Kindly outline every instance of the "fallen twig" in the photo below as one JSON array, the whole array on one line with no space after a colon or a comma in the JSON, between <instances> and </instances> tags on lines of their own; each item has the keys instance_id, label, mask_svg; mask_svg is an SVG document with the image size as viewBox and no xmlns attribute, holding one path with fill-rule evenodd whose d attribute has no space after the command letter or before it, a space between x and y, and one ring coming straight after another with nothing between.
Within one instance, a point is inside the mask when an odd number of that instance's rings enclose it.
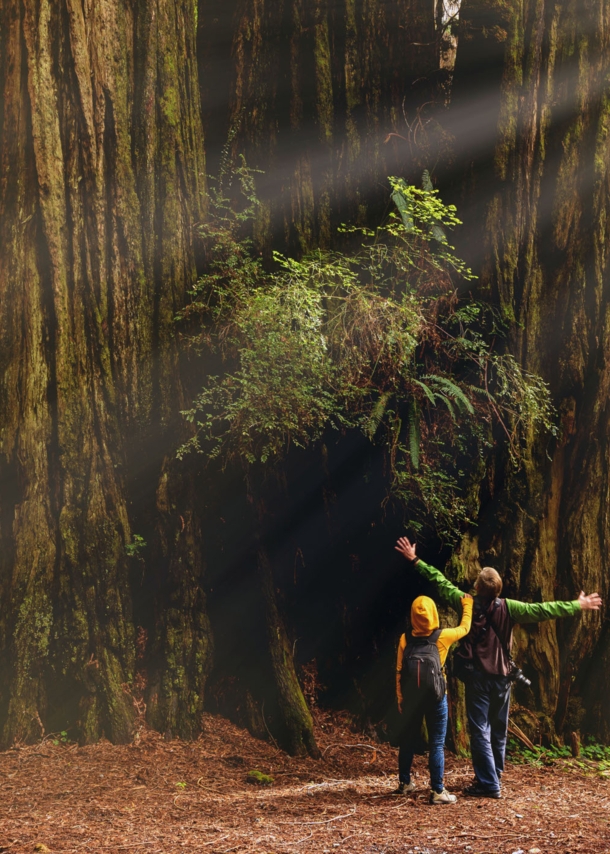
<instances>
[{"instance_id":1,"label":"fallen twig","mask_svg":"<svg viewBox=\"0 0 610 854\"><path fill-rule=\"evenodd\" d=\"M301 822L283 822L280 824L287 825L318 825L325 824L343 819L352 816L357 812L356 807L349 813L334 817L330 819L321 821Z\"/></svg>"},{"instance_id":2,"label":"fallen twig","mask_svg":"<svg viewBox=\"0 0 610 854\"><path fill-rule=\"evenodd\" d=\"M307 836L300 839L293 843L282 843L286 845L299 844L300 844L312 838L313 836L313 832Z\"/></svg>"},{"instance_id":3,"label":"fallen twig","mask_svg":"<svg viewBox=\"0 0 610 854\"><path fill-rule=\"evenodd\" d=\"M527 748L531 750L535 750L535 746L523 731L513 721L509 720L508 727L508 732L513 735L521 741Z\"/></svg>"},{"instance_id":4,"label":"fallen twig","mask_svg":"<svg viewBox=\"0 0 610 854\"><path fill-rule=\"evenodd\" d=\"M360 748L372 750L375 754L378 751L378 747L370 745L364 744L345 744L335 743L327 746L322 753L323 758L329 750L336 747L344 749L355 748Z\"/></svg>"},{"instance_id":5,"label":"fallen twig","mask_svg":"<svg viewBox=\"0 0 610 854\"><path fill-rule=\"evenodd\" d=\"M222 795L228 792L220 790L219 789L201 784L201 780L205 778L201 777L196 781L196 785L200 788L207 791L213 792L213 793Z\"/></svg>"},{"instance_id":6,"label":"fallen twig","mask_svg":"<svg viewBox=\"0 0 610 854\"><path fill-rule=\"evenodd\" d=\"M226 834L226 835L210 841L201 844L201 847L205 847L211 845L219 843L220 841L224 841L226 839L230 836L230 834Z\"/></svg>"}]
</instances>

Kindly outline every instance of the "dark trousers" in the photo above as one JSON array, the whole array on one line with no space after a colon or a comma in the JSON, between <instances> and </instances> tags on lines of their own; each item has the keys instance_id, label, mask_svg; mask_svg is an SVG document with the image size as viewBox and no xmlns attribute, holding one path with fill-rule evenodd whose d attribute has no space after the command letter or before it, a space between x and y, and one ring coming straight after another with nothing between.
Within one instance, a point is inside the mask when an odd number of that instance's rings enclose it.
<instances>
[{"instance_id":1,"label":"dark trousers","mask_svg":"<svg viewBox=\"0 0 610 854\"><path fill-rule=\"evenodd\" d=\"M504 769L510 699L511 684L506 677L474 671L465 682L466 696L466 707L469 726L472 762L476 778L481 786L491 792L499 792L501 776Z\"/></svg>"},{"instance_id":2,"label":"dark trousers","mask_svg":"<svg viewBox=\"0 0 610 854\"><path fill-rule=\"evenodd\" d=\"M448 709L446 695L441 700L412 710L404 709L405 722L399 742L399 782L409 783L413 758L419 741L422 723L425 716L428 731L430 783L433 790L439 793L443 791L444 765L444 746L447 727Z\"/></svg>"}]
</instances>

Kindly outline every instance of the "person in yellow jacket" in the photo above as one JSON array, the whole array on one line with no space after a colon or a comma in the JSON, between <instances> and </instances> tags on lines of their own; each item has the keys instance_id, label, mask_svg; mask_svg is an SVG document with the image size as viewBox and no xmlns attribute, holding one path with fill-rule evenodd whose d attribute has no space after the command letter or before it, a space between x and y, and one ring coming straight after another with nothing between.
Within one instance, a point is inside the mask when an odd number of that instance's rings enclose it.
<instances>
[{"instance_id":1,"label":"person in yellow jacket","mask_svg":"<svg viewBox=\"0 0 610 854\"><path fill-rule=\"evenodd\" d=\"M424 717L427 725L429 742L429 764L431 789L430 803L434 805L454 803L457 797L447 792L444 786L444 745L447 726L448 710L446 692L439 701L435 697L415 704L412 697L403 698L402 681L403 665L408 642L406 634L400 637L397 656L396 679L396 692L399 712L403 718L399 743L399 785L394 794L407 794L417 789L411 778L411 768L416 745ZM411 609L411 642L415 647L418 639L426 638L436 633L439 628L439 615L434 601L425 595L414 599ZM469 632L472 618L473 598L465 593L462 598L462 618L459 627L442 629L436 639L441 668L444 664L450 647Z\"/></svg>"}]
</instances>

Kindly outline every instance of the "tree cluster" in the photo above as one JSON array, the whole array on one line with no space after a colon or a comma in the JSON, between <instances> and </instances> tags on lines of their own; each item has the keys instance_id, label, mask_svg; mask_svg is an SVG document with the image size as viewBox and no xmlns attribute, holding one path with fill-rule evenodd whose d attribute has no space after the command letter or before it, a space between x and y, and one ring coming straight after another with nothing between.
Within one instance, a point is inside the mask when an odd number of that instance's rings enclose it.
<instances>
[{"instance_id":1,"label":"tree cluster","mask_svg":"<svg viewBox=\"0 0 610 854\"><path fill-rule=\"evenodd\" d=\"M196 736L204 707L220 710L296 752L317 752L299 679L316 671L325 699L379 722L387 712L393 645L416 583L397 577L387 546L407 523L424 537L431 562L452 559L455 578L466 585L483 562L498 566L509 592L532 598L569 598L583 586L608 594L608 283L605 233L608 208L608 2L463 0L458 21L447 21L440 4L386 0L209 0L148 3L0 0L0 51L0 726L4 745L57 729L83 741L128 739L143 701L149 724L170 735ZM549 738L578 721L601 737L609 735L603 674L610 650L602 623L525 630L517 640Z\"/></svg>"}]
</instances>

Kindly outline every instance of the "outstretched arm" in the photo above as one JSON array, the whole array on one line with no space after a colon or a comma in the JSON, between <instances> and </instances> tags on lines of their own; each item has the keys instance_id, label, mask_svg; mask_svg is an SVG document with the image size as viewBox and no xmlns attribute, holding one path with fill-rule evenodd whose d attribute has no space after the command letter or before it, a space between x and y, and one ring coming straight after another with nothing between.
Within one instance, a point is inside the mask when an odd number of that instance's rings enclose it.
<instances>
[{"instance_id":1,"label":"outstretched arm","mask_svg":"<svg viewBox=\"0 0 610 854\"><path fill-rule=\"evenodd\" d=\"M425 578L432 583L436 585L440 596L456 611L461 610L461 600L465 594L454 585L437 569L425 563L416 556L416 544L410 542L407 537L400 537L395 547L407 560L412 562L416 570Z\"/></svg>"},{"instance_id":2,"label":"outstretched arm","mask_svg":"<svg viewBox=\"0 0 610 854\"><path fill-rule=\"evenodd\" d=\"M525 603L510 599L506 600L509 616L518 624L533 623L575 615L584 610L599 610L602 603L601 597L596 593L586 595L583 590L576 601L557 601L538 603Z\"/></svg>"},{"instance_id":3,"label":"outstretched arm","mask_svg":"<svg viewBox=\"0 0 610 854\"><path fill-rule=\"evenodd\" d=\"M582 590L577 601L580 606L581 610L600 610L603 601L597 592L587 595Z\"/></svg>"}]
</instances>

